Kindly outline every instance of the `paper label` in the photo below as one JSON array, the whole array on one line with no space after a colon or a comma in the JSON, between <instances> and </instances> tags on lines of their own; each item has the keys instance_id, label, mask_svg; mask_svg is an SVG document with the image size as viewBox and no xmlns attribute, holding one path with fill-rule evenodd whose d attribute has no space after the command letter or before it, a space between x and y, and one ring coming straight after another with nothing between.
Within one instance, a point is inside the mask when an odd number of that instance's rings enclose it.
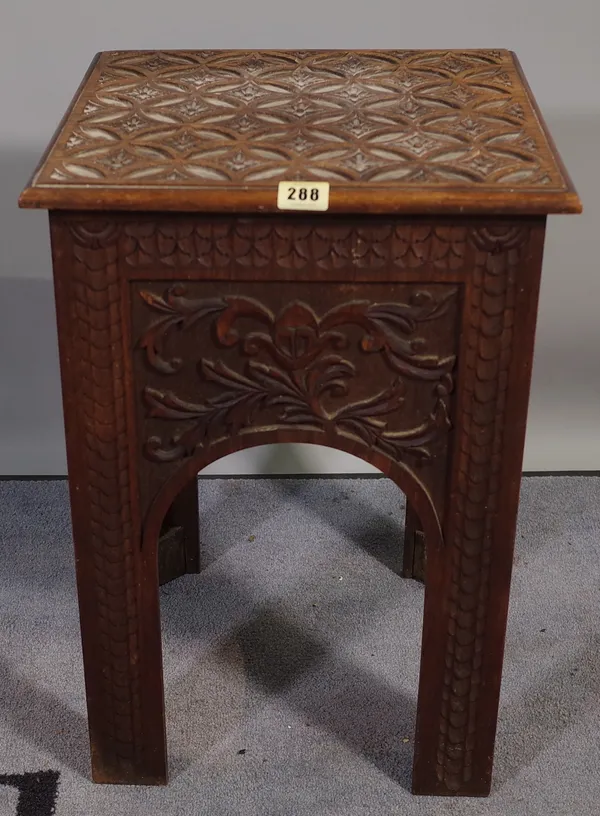
<instances>
[{"instance_id":1,"label":"paper label","mask_svg":"<svg viewBox=\"0 0 600 816\"><path fill-rule=\"evenodd\" d=\"M277 208L281 210L308 211L326 211L329 206L329 194L330 184L326 182L300 181L281 181L278 186Z\"/></svg>"}]
</instances>

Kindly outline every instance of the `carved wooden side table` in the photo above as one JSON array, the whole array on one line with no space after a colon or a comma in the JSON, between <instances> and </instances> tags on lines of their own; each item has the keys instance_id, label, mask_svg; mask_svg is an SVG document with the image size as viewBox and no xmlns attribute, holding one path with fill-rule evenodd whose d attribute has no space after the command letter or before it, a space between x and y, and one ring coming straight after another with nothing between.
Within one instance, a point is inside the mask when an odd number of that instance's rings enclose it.
<instances>
[{"instance_id":1,"label":"carved wooden side table","mask_svg":"<svg viewBox=\"0 0 600 816\"><path fill-rule=\"evenodd\" d=\"M579 199L565 173L514 56L506 51L256 52L105 52L96 58L20 203L50 210L72 509L94 779L99 782L161 784L167 777L158 591L160 563L164 578L200 569L195 476L206 464L235 450L278 441L318 443L350 452L379 467L406 493L409 509L404 574L425 573L426 592L413 783L415 793L484 795L490 784L546 214L580 211Z\"/></svg>"}]
</instances>

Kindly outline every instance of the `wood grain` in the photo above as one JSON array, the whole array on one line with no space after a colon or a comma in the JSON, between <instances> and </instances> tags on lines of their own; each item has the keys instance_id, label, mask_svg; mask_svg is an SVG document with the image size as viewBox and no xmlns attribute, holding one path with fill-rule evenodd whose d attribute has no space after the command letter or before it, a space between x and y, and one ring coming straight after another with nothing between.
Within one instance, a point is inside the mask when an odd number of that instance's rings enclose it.
<instances>
[{"instance_id":1,"label":"wood grain","mask_svg":"<svg viewBox=\"0 0 600 816\"><path fill-rule=\"evenodd\" d=\"M97 220L67 225L54 218L52 232L55 279L70 489L94 781L161 785L166 779L166 756L155 748L164 741L164 715L160 706L152 705L152 698L162 700L161 648L158 611L158 577L155 563L154 606L141 598L140 575L144 574L139 545L141 530L135 461L130 455L132 433L127 394L125 322L117 259L119 227L113 220Z\"/></svg>"},{"instance_id":2,"label":"wood grain","mask_svg":"<svg viewBox=\"0 0 600 816\"><path fill-rule=\"evenodd\" d=\"M21 201L22 206L49 206L73 524L94 780L104 783L164 784L167 773L158 583L162 579L200 570L196 472L225 455L258 445L297 442L326 445L360 457L386 473L405 493L409 507L404 571L425 579L425 604L412 790L427 795L486 795L490 789L546 214L581 207L513 54L489 51L259 51L108 52L98 56ZM331 212L297 215L275 213L277 180L291 175L331 181Z\"/></svg>"},{"instance_id":3,"label":"wood grain","mask_svg":"<svg viewBox=\"0 0 600 816\"><path fill-rule=\"evenodd\" d=\"M487 212L534 213L580 211L579 200L550 139L512 52L506 51L218 51L106 52L99 55L47 154L21 198L21 205L53 208L194 210L240 212L276 212L277 182L295 179L329 181L331 212Z\"/></svg>"},{"instance_id":4,"label":"wood grain","mask_svg":"<svg viewBox=\"0 0 600 816\"><path fill-rule=\"evenodd\" d=\"M428 218L339 220L334 217L287 219L118 214L107 217L52 213L52 227L71 485L94 775L95 780L158 785L166 780L164 718L158 602L159 539L173 524L190 555L187 572L198 568L195 475L205 465L238 449L279 442L312 442L352 453L377 466L404 490L413 512L413 526L424 532L426 594L413 789L424 794L482 795L489 792L540 269L545 219L434 221ZM168 578L184 571L184 550L169 553Z\"/></svg>"}]
</instances>

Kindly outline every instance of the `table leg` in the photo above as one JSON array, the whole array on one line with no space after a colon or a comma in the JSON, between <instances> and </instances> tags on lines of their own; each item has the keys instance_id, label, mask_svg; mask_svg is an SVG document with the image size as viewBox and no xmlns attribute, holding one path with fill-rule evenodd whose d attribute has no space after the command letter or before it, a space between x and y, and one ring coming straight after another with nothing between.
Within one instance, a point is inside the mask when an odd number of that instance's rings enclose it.
<instances>
[{"instance_id":1,"label":"table leg","mask_svg":"<svg viewBox=\"0 0 600 816\"><path fill-rule=\"evenodd\" d=\"M159 542L159 573L161 585L185 574L194 573L199 573L201 569L200 558L199 523L198 497L197 480L193 479L178 495L166 515L162 527Z\"/></svg>"},{"instance_id":2,"label":"table leg","mask_svg":"<svg viewBox=\"0 0 600 816\"><path fill-rule=\"evenodd\" d=\"M140 557L139 542L128 496L128 486L123 473L110 472L115 460L93 456L82 464L70 456L69 468L76 563L93 778L95 782L151 785L166 783L167 774L157 564ZM96 447L107 452L107 440L103 439Z\"/></svg>"},{"instance_id":3,"label":"table leg","mask_svg":"<svg viewBox=\"0 0 600 816\"><path fill-rule=\"evenodd\" d=\"M142 551L134 424L127 406L127 369L123 327L126 318L117 263L116 232L110 223L100 222L63 228L60 216L52 218L56 298L72 518L91 749L93 779L99 783L164 784L167 778L157 554Z\"/></svg>"},{"instance_id":4,"label":"table leg","mask_svg":"<svg viewBox=\"0 0 600 816\"><path fill-rule=\"evenodd\" d=\"M490 789L524 443L544 227L542 222L530 231L512 229L475 232L476 266L466 301L465 320L459 361L461 386L449 490L444 523L444 546L428 554L422 655L413 779L413 792L422 794L486 796Z\"/></svg>"},{"instance_id":5,"label":"table leg","mask_svg":"<svg viewBox=\"0 0 600 816\"><path fill-rule=\"evenodd\" d=\"M403 559L403 568L402 575L406 578L412 578L421 582L425 581L425 562L426 552L424 535L419 518L409 503L407 503L406 508Z\"/></svg>"}]
</instances>

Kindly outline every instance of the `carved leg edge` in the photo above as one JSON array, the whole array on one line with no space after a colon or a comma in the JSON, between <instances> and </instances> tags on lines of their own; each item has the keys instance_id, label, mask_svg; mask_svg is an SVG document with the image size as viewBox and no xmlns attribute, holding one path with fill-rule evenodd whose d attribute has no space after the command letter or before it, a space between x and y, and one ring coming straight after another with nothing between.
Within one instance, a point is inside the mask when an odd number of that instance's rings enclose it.
<instances>
[{"instance_id":1,"label":"carved leg edge","mask_svg":"<svg viewBox=\"0 0 600 816\"><path fill-rule=\"evenodd\" d=\"M485 796L490 792L504 650L530 379L544 221L530 229L509 227L474 232L473 241L477 249L472 291L466 311L461 354L463 373L448 506L445 516L443 552L432 552L426 582L422 656L413 775L413 792L428 795Z\"/></svg>"},{"instance_id":2,"label":"carved leg edge","mask_svg":"<svg viewBox=\"0 0 600 816\"><path fill-rule=\"evenodd\" d=\"M118 231L112 222L71 223L67 215L52 213L51 222L54 255L55 285L74 547L93 779L98 783L159 785L167 783L167 769L157 562L156 553L143 553L140 544L141 525L136 463L133 459L131 422L127 411L121 292L116 249Z\"/></svg>"},{"instance_id":3,"label":"carved leg edge","mask_svg":"<svg viewBox=\"0 0 600 816\"><path fill-rule=\"evenodd\" d=\"M138 546L139 538L133 532L137 526L131 516L126 480L107 478L106 468L100 483L96 484L98 473L72 469L73 526L77 565L77 577L93 781L104 784L163 785L167 783L167 764L157 563L155 554L144 557ZM114 512L107 504L111 491L115 497ZM87 491L76 489L87 481Z\"/></svg>"},{"instance_id":4,"label":"carved leg edge","mask_svg":"<svg viewBox=\"0 0 600 816\"><path fill-rule=\"evenodd\" d=\"M490 794L508 606L512 556L511 533L505 536L508 513L516 517L516 503L494 527L500 544L492 552L483 538L475 542L469 534L470 519L466 519L466 528L453 539L461 552L435 553L429 568L426 591L422 654L412 787L412 792L419 795L484 797Z\"/></svg>"},{"instance_id":5,"label":"carved leg edge","mask_svg":"<svg viewBox=\"0 0 600 816\"><path fill-rule=\"evenodd\" d=\"M108 473L105 462L103 471L78 467L71 461L70 470L74 539L77 563L77 579L93 780L105 784L162 785L167 784L167 766L157 563L155 554L141 554L126 480Z\"/></svg>"},{"instance_id":6,"label":"carved leg edge","mask_svg":"<svg viewBox=\"0 0 600 816\"><path fill-rule=\"evenodd\" d=\"M455 511L449 516L458 520L458 526L449 528L446 551L432 553L427 575L421 668L412 788L413 794L443 796L488 796L491 787L494 750L509 594L512 553L510 533L506 536L506 522L509 514L516 518L516 502L500 520L487 518L484 508L479 514L473 501L462 501L459 497ZM488 507L495 504L493 488L487 497ZM458 507L468 507L469 515L462 515ZM480 516L476 525L470 515ZM482 502L486 502L486 494L481 491Z\"/></svg>"}]
</instances>

